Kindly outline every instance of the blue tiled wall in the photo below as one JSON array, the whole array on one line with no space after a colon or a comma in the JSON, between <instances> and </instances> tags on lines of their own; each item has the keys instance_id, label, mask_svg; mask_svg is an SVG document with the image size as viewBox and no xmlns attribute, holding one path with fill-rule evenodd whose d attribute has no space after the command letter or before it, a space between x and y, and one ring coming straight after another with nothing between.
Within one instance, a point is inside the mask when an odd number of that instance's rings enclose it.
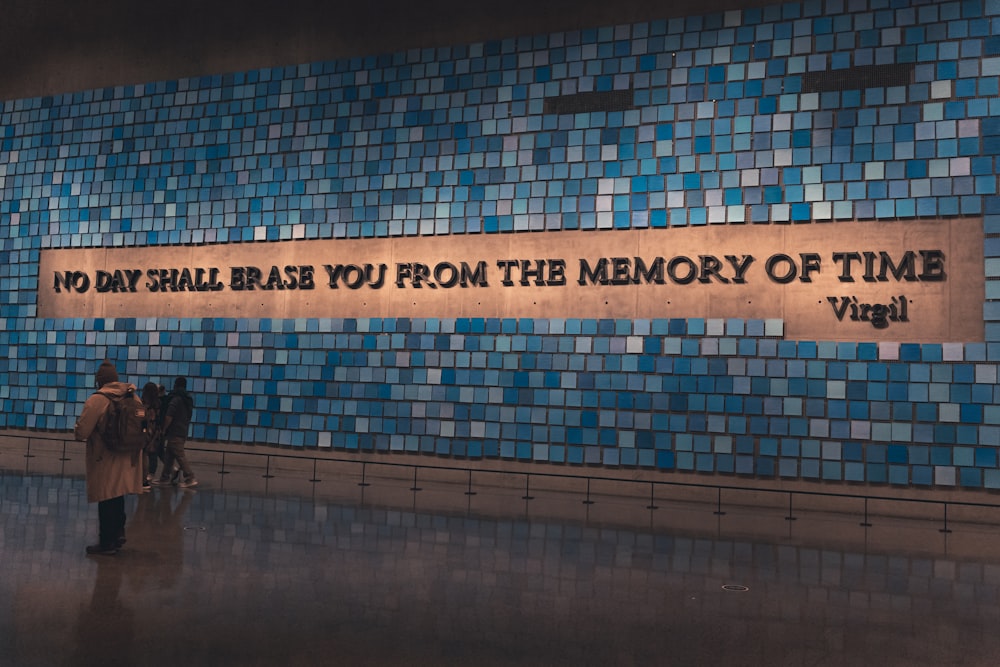
<instances>
[{"instance_id":1,"label":"blue tiled wall","mask_svg":"<svg viewBox=\"0 0 1000 667\"><path fill-rule=\"evenodd\" d=\"M126 380L164 382L185 374L199 398L193 437L284 446L431 453L441 455L917 486L1000 488L1000 407L996 398L1000 340L1000 195L1000 1L831 0L798 2L716 14L88 91L3 102L0 118L0 299L0 427L71 429L102 357L114 358ZM41 249L136 245L195 244L330 238L468 234L553 230L732 225L964 215L983 216L986 235L985 342L916 345L783 340L780 320L181 319L45 320L35 318ZM803 81L814 72L893 64L913 66L910 84L804 93ZM614 112L546 114L545 99L585 91L630 91L632 109Z\"/></svg>"}]
</instances>

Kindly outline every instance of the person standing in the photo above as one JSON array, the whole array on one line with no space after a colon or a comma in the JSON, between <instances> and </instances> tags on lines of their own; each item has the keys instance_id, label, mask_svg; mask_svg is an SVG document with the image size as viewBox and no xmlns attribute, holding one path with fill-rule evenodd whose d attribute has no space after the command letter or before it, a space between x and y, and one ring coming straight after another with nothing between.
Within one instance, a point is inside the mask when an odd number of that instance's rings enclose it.
<instances>
[{"instance_id":1,"label":"person standing","mask_svg":"<svg viewBox=\"0 0 1000 667\"><path fill-rule=\"evenodd\" d=\"M135 392L136 387L129 383L120 382L115 366L107 358L100 366L95 377L97 391L86 400L74 429L75 440L86 442L86 485L88 502L96 502L98 506L99 543L85 547L87 555L116 555L125 542L125 495L142 493L142 467L140 456L135 453L112 452L105 444L104 438L105 424L113 396L120 399L130 391Z\"/></svg>"},{"instance_id":2,"label":"person standing","mask_svg":"<svg viewBox=\"0 0 1000 667\"><path fill-rule=\"evenodd\" d=\"M183 475L183 479L178 485L183 488L197 487L198 482L186 458L185 445L193 412L193 398L188 394L186 378L179 377L175 379L173 391L168 395L163 424L164 434L166 441L166 452L163 469L160 478L152 483L157 486L171 485L170 475L175 461Z\"/></svg>"},{"instance_id":3,"label":"person standing","mask_svg":"<svg viewBox=\"0 0 1000 667\"><path fill-rule=\"evenodd\" d=\"M162 420L160 412L161 399L157 384L147 381L142 390L141 399L146 409L146 430L148 443L143 453L144 472L143 479L143 489L147 491L150 483L157 471L158 462L163 458Z\"/></svg>"}]
</instances>

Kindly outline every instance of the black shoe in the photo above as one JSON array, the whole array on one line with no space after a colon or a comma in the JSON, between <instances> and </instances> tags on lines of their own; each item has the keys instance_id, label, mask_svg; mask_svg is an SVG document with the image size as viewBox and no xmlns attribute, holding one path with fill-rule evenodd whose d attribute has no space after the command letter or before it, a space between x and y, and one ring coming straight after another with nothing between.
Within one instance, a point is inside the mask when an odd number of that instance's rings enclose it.
<instances>
[{"instance_id":1,"label":"black shoe","mask_svg":"<svg viewBox=\"0 0 1000 667\"><path fill-rule=\"evenodd\" d=\"M96 544L94 545L90 545L86 547L86 551L87 555L108 555L110 556L117 555L119 550L117 546L109 545Z\"/></svg>"}]
</instances>

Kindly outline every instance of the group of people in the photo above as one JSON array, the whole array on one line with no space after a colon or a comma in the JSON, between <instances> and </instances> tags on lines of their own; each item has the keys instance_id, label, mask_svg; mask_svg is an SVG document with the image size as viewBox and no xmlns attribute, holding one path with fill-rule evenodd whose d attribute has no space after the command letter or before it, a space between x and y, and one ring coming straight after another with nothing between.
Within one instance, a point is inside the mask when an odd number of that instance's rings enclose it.
<instances>
[{"instance_id":1,"label":"group of people","mask_svg":"<svg viewBox=\"0 0 1000 667\"><path fill-rule=\"evenodd\" d=\"M193 412L193 399L187 391L186 377L176 377L171 393L153 382L146 383L139 395L134 384L119 381L117 370L108 359L100 365L95 377L97 391L86 400L75 426L74 435L77 440L86 442L87 501L98 503L99 542L86 548L88 555L116 555L125 543L125 495L141 493L150 485L159 486L177 485L183 488L190 488L199 484L185 455L185 445ZM105 442L106 424L113 400L125 398L131 391L143 403L145 410L145 431L149 440L142 453L112 451ZM159 477L154 476L161 460L163 465Z\"/></svg>"},{"instance_id":2,"label":"group of people","mask_svg":"<svg viewBox=\"0 0 1000 667\"><path fill-rule=\"evenodd\" d=\"M150 382L143 386L141 400L146 409L149 443L145 451L143 486L173 484L187 489L198 484L185 455L184 446L193 408L193 400L186 390L186 378L180 377L175 380L173 391L167 395L164 386ZM154 477L161 460L163 464L163 471L159 478Z\"/></svg>"}]
</instances>

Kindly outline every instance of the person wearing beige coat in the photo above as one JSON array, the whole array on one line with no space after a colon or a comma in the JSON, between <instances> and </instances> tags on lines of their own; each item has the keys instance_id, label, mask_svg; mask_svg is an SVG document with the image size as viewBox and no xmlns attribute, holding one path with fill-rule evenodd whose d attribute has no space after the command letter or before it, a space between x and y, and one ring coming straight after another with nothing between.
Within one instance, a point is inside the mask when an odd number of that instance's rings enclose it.
<instances>
[{"instance_id":1,"label":"person wearing beige coat","mask_svg":"<svg viewBox=\"0 0 1000 667\"><path fill-rule=\"evenodd\" d=\"M135 392L135 386L129 383L119 382L117 371L109 360L104 360L96 374L96 383L98 390L85 401L82 411L75 425L74 436L77 441L86 441L86 486L88 502L98 503L99 542L86 548L87 555L116 555L125 542L125 495L142 493L142 474L141 453L118 453L110 451L105 445L102 435L104 424L111 402L106 394L122 397L130 390Z\"/></svg>"}]
</instances>

